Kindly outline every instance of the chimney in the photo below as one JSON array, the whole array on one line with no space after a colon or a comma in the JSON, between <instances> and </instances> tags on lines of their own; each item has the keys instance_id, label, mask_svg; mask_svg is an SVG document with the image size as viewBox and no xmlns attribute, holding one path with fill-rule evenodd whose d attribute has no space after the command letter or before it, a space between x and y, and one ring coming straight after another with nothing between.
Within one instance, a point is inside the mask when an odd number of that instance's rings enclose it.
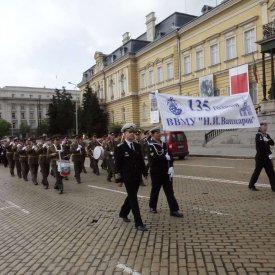
<instances>
[{"instance_id":1,"label":"chimney","mask_svg":"<svg viewBox=\"0 0 275 275\"><path fill-rule=\"evenodd\" d=\"M153 12L149 13L146 17L147 36L147 41L154 41L155 35L155 23L156 21L155 12Z\"/></svg>"},{"instance_id":2,"label":"chimney","mask_svg":"<svg viewBox=\"0 0 275 275\"><path fill-rule=\"evenodd\" d=\"M204 5L202 8L201 12L203 13L201 14L204 14L208 12L214 8L208 5Z\"/></svg>"},{"instance_id":3,"label":"chimney","mask_svg":"<svg viewBox=\"0 0 275 275\"><path fill-rule=\"evenodd\" d=\"M130 40L130 36L129 32L125 32L123 35L123 40L122 41L123 45L129 41Z\"/></svg>"}]
</instances>

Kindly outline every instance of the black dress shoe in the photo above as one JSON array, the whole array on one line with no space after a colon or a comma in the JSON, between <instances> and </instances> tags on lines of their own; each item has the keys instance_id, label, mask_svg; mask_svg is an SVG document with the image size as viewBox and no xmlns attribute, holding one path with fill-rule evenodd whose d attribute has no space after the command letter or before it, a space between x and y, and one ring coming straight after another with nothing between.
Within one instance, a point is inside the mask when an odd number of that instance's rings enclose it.
<instances>
[{"instance_id":1,"label":"black dress shoe","mask_svg":"<svg viewBox=\"0 0 275 275\"><path fill-rule=\"evenodd\" d=\"M49 187L49 185L44 185L44 189L48 189Z\"/></svg>"},{"instance_id":2,"label":"black dress shoe","mask_svg":"<svg viewBox=\"0 0 275 275\"><path fill-rule=\"evenodd\" d=\"M109 182L111 182L113 181L109 178L107 178L108 183Z\"/></svg>"},{"instance_id":3,"label":"black dress shoe","mask_svg":"<svg viewBox=\"0 0 275 275\"><path fill-rule=\"evenodd\" d=\"M139 231L148 231L148 228L147 230L146 225L138 225L140 226L136 226L136 229Z\"/></svg>"},{"instance_id":4,"label":"black dress shoe","mask_svg":"<svg viewBox=\"0 0 275 275\"><path fill-rule=\"evenodd\" d=\"M54 189L58 189L57 190L59 189L57 185L56 186L55 184Z\"/></svg>"},{"instance_id":5,"label":"black dress shoe","mask_svg":"<svg viewBox=\"0 0 275 275\"><path fill-rule=\"evenodd\" d=\"M182 218L183 216L183 214L177 211L173 211L175 212L170 212L170 216L179 217L177 218Z\"/></svg>"},{"instance_id":6,"label":"black dress shoe","mask_svg":"<svg viewBox=\"0 0 275 275\"><path fill-rule=\"evenodd\" d=\"M63 194L63 190L61 189L59 192L59 194Z\"/></svg>"},{"instance_id":7,"label":"black dress shoe","mask_svg":"<svg viewBox=\"0 0 275 275\"><path fill-rule=\"evenodd\" d=\"M130 221L131 220L127 217L119 216L123 221L129 223Z\"/></svg>"},{"instance_id":8,"label":"black dress shoe","mask_svg":"<svg viewBox=\"0 0 275 275\"><path fill-rule=\"evenodd\" d=\"M149 211L152 213L156 214L157 212L157 210L152 208L151 207Z\"/></svg>"},{"instance_id":9,"label":"black dress shoe","mask_svg":"<svg viewBox=\"0 0 275 275\"><path fill-rule=\"evenodd\" d=\"M259 189L258 189L254 186L249 186L248 188L252 191L259 191Z\"/></svg>"}]
</instances>

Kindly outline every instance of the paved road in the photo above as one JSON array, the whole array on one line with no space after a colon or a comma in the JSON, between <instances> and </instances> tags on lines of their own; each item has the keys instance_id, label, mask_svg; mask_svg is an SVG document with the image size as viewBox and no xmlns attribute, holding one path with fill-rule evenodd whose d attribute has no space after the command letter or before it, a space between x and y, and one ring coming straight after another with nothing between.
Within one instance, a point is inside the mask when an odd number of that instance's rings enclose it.
<instances>
[{"instance_id":1,"label":"paved road","mask_svg":"<svg viewBox=\"0 0 275 275\"><path fill-rule=\"evenodd\" d=\"M136 232L132 223L126 224L117 218L119 209L125 197L124 188L117 188L114 183L107 183L105 170L99 178L90 172L83 176L83 183L78 185L71 179L65 182L65 192L60 196L53 188L54 179L50 177L51 190L44 190L41 185L35 186L18 179L9 177L7 168L0 167L0 274L164 274L275 274L275 194L271 192L266 176L262 175L259 181L261 185L259 193L248 191L247 182L254 165L253 160L238 160L207 158L189 158L185 160L176 162L175 192L181 208L185 215L183 219L170 218L166 201L162 192L158 204L159 214L152 214L148 212L149 185L140 189L139 198L143 218L149 229L149 232Z\"/></svg>"}]
</instances>

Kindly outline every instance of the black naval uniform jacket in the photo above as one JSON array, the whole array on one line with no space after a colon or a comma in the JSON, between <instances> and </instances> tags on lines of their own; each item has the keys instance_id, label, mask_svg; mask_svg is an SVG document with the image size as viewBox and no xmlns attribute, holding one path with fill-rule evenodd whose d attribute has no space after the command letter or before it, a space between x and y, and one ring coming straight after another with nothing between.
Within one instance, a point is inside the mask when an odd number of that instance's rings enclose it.
<instances>
[{"instance_id":1,"label":"black naval uniform jacket","mask_svg":"<svg viewBox=\"0 0 275 275\"><path fill-rule=\"evenodd\" d=\"M161 145L152 139L147 143L149 144L149 148L148 157L150 169L151 174L158 175L160 175L167 174L170 167L173 167L173 160L174 162L172 155L168 149L166 143L164 142L163 141ZM167 154L170 156L170 161L167 160L165 155Z\"/></svg>"},{"instance_id":2,"label":"black naval uniform jacket","mask_svg":"<svg viewBox=\"0 0 275 275\"><path fill-rule=\"evenodd\" d=\"M115 179L116 183L120 182L129 183L135 183L139 184L141 179L142 175L147 176L148 174L145 165L142 153L140 144L133 142L134 147L134 151L129 147L126 141L122 142L115 149L114 153L115 163Z\"/></svg>"},{"instance_id":3,"label":"black naval uniform jacket","mask_svg":"<svg viewBox=\"0 0 275 275\"><path fill-rule=\"evenodd\" d=\"M256 152L257 150L256 156L256 160L261 160L268 159L268 156L272 153L270 149L270 146L274 146L274 142L271 138L267 133L263 133L260 131L259 130L255 137L256 145ZM268 141L264 141L264 137L265 137L269 140Z\"/></svg>"}]
</instances>

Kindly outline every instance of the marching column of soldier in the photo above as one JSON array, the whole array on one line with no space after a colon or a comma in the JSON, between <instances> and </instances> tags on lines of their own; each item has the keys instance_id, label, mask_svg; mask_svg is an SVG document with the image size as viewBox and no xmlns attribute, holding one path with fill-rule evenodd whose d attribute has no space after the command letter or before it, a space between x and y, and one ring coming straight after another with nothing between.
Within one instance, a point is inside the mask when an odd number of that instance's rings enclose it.
<instances>
[{"instance_id":1,"label":"marching column of soldier","mask_svg":"<svg viewBox=\"0 0 275 275\"><path fill-rule=\"evenodd\" d=\"M176 199L174 195L172 178L173 176L173 159L166 144L160 140L160 129L155 127L144 132L144 137L141 138L142 131L136 127L134 123L128 123L123 126L119 135L112 133L99 139L94 134L88 142L84 142L82 137L77 135L70 139L59 135L49 138L44 134L38 138L30 138L26 140L20 140L16 137L11 136L9 139L0 143L0 163L9 168L10 176L15 177L15 169L17 177L27 182L29 173L33 184L38 186L38 172L40 171L42 180L41 183L45 189L49 189L49 175L53 176L55 180L54 187L62 195L64 191L64 187L63 180L69 179L61 173L60 162L67 159L67 165L70 158L73 163L75 180L79 185L81 182L81 172L87 173L84 165L86 157L90 157L90 167L95 175L100 175L98 164L100 159L102 161L101 168L107 171L107 181L112 183L112 180L117 183L118 187L125 186L128 195L121 208L119 216L125 222L130 222L128 215L131 210L134 216L136 230L144 231L148 230L142 220L137 195L139 186L145 186L142 175L146 178L150 172L152 184L149 204L150 212L156 214L158 197L161 187L163 187L170 210L170 215L179 218L184 216L179 211L179 207Z\"/></svg>"}]
</instances>

